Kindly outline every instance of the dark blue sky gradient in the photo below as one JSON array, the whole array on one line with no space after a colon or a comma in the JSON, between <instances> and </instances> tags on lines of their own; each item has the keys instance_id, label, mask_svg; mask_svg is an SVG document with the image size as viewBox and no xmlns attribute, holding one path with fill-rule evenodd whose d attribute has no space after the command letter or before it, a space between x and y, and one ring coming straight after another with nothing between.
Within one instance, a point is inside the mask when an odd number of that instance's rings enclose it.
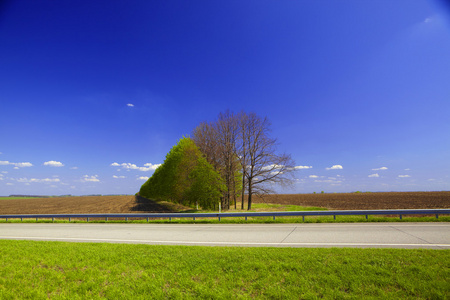
<instances>
[{"instance_id":1,"label":"dark blue sky gradient","mask_svg":"<svg viewBox=\"0 0 450 300\"><path fill-rule=\"evenodd\" d=\"M112 163L131 163L141 168L145 163L161 164L167 152L183 135L189 135L200 122L213 120L224 110L254 112L271 120L273 136L279 138L279 151L291 153L298 165L312 167L297 171L297 183L284 193L323 191L328 192L430 190L448 190L450 186L450 83L450 8L445 2L420 0L340 1L8 1L0 7L0 195L19 193L48 194L135 193L152 171L112 167ZM43 166L46 161L60 161L64 167ZM14 165L21 162L30 162L31 168ZM325 170L339 164L343 169Z\"/></svg>"}]
</instances>

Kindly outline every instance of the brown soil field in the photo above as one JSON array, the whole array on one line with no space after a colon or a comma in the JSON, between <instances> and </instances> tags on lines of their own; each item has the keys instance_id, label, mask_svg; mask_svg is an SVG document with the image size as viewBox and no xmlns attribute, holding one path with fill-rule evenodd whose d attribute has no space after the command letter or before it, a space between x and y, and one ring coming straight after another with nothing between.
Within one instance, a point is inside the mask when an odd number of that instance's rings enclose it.
<instances>
[{"instance_id":1,"label":"brown soil field","mask_svg":"<svg viewBox=\"0 0 450 300\"><path fill-rule=\"evenodd\" d=\"M450 192L382 192L378 193L351 193L329 194L287 194L267 195L263 197L253 197L253 203L269 203L278 204L323 207L333 210L391 209L415 209L438 208L450 208ZM87 196L79 197L43 198L0 200L0 214L48 214L81 213L141 213L177 211L186 209L172 205L168 206L150 201L142 197L128 196Z\"/></svg>"},{"instance_id":2,"label":"brown soil field","mask_svg":"<svg viewBox=\"0 0 450 300\"><path fill-rule=\"evenodd\" d=\"M0 214L59 214L82 213L139 213L162 212L167 212L172 211L167 207L141 197L129 196L87 196L77 197L72 197L37 198L27 199L22 199L0 200Z\"/></svg>"},{"instance_id":3,"label":"brown soil field","mask_svg":"<svg viewBox=\"0 0 450 300\"><path fill-rule=\"evenodd\" d=\"M255 203L274 203L278 204L323 207L332 210L356 210L379 209L417 209L450 208L450 191L442 192L386 192L364 193L308 194L279 194L267 195L263 197L256 197L251 200Z\"/></svg>"}]
</instances>

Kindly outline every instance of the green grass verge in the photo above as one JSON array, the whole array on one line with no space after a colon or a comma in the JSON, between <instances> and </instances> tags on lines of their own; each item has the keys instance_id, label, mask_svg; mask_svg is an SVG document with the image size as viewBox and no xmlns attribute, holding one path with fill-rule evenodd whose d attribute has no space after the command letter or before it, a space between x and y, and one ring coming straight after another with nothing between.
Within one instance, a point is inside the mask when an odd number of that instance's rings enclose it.
<instances>
[{"instance_id":1,"label":"green grass verge","mask_svg":"<svg viewBox=\"0 0 450 300\"><path fill-rule=\"evenodd\" d=\"M41 197L0 197L0 200L9 200L24 199L41 199ZM47 196L46 198L48 198Z\"/></svg>"},{"instance_id":2,"label":"green grass verge","mask_svg":"<svg viewBox=\"0 0 450 300\"><path fill-rule=\"evenodd\" d=\"M198 298L219 299L242 298L303 299L325 298L330 299L446 299L450 294L450 250L365 249L335 248L330 249L292 248L248 248L226 247L165 246L118 244L108 244L20 241L10 241L0 240L0 299L127 299Z\"/></svg>"}]
</instances>

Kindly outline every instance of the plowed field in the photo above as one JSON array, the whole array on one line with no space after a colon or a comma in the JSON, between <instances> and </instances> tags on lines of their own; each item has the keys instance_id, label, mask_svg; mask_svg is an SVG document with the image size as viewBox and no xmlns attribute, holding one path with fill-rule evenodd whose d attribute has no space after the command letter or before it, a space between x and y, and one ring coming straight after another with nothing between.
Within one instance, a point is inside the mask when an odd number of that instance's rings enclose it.
<instances>
[{"instance_id":1,"label":"plowed field","mask_svg":"<svg viewBox=\"0 0 450 300\"><path fill-rule=\"evenodd\" d=\"M169 212L168 208L143 198L132 196L85 196L81 197L67 197L20 199L2 200L0 197L0 214L54 214L87 213L138 213L161 212Z\"/></svg>"},{"instance_id":2,"label":"plowed field","mask_svg":"<svg viewBox=\"0 0 450 300\"><path fill-rule=\"evenodd\" d=\"M450 208L450 192L385 192L381 193L352 193L330 194L290 194L268 195L263 198L253 197L253 203L295 204L293 205L324 207L333 210L387 209L414 209L437 208ZM157 212L172 211L169 208L143 198L132 196L87 196L82 197L41 198L23 199L14 199L8 200L0 198L0 214L20 214L83 213L124 213Z\"/></svg>"},{"instance_id":3,"label":"plowed field","mask_svg":"<svg viewBox=\"0 0 450 300\"><path fill-rule=\"evenodd\" d=\"M332 210L355 210L378 209L420 209L443 208L450 208L450 192L379 192L375 193L362 193L310 194L289 194L267 195L262 198L256 197L251 200L255 203L271 203L323 207Z\"/></svg>"}]
</instances>

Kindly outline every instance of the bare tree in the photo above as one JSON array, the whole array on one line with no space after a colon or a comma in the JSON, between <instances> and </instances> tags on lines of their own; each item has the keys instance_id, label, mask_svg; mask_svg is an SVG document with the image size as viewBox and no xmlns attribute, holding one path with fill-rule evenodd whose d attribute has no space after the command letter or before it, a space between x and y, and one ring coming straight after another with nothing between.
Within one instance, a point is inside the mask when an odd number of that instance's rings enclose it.
<instances>
[{"instance_id":1,"label":"bare tree","mask_svg":"<svg viewBox=\"0 0 450 300\"><path fill-rule=\"evenodd\" d=\"M231 201L233 201L236 208L236 196L237 198L236 187L239 185L235 182L239 176L237 173L240 168L240 164L236 154L235 147L238 136L237 129L238 129L236 116L232 113L228 111L224 113L220 113L217 121L209 124L202 123L193 131L193 139L196 144L204 154L208 162L214 166L215 170L219 172L223 178L226 187L222 199L222 207L229 210Z\"/></svg>"},{"instance_id":2,"label":"bare tree","mask_svg":"<svg viewBox=\"0 0 450 300\"><path fill-rule=\"evenodd\" d=\"M275 184L284 185L291 184L293 179L294 163L290 155L284 154L280 155L276 154L276 147L277 143L276 139L269 137L270 127L270 123L266 117L263 119L253 113L247 115L241 112L241 126L246 126L240 128L242 143L240 155L243 172L246 179L245 184L247 188L248 200L248 210L251 209L253 194L260 194L274 192L273 188Z\"/></svg>"},{"instance_id":3,"label":"bare tree","mask_svg":"<svg viewBox=\"0 0 450 300\"><path fill-rule=\"evenodd\" d=\"M223 177L226 188L222 200L223 209L229 209L231 200L233 200L236 208L236 198L240 191L242 197L241 208L244 209L244 195L247 190L248 211L252 208L252 194L261 194L274 192L274 185L286 185L291 183L293 178L294 162L288 154L276 154L277 141L269 136L271 125L267 118L262 119L254 113L249 114L242 112L236 115L228 111L220 114L217 121L212 123L202 123L193 131L193 140L204 154L207 160Z\"/></svg>"}]
</instances>

